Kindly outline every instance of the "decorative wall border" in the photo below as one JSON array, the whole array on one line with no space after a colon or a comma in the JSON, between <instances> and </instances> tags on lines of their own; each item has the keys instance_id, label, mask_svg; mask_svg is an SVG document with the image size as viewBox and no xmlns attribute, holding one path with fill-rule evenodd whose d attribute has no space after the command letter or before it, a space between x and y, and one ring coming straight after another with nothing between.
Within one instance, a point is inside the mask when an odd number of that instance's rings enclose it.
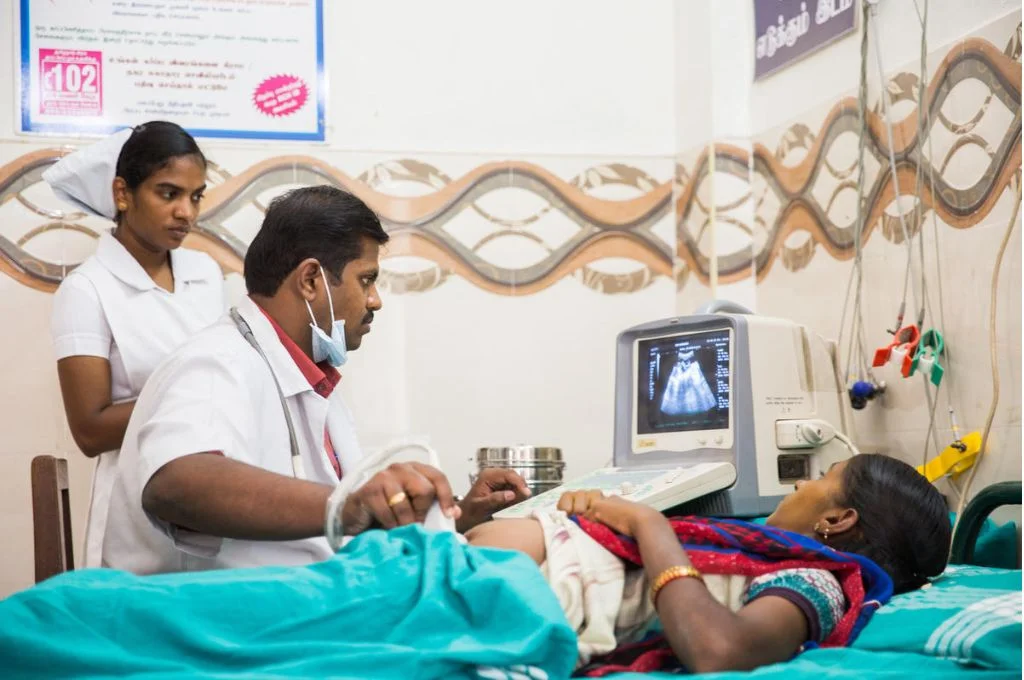
<instances>
[{"instance_id":1,"label":"decorative wall border","mask_svg":"<svg viewBox=\"0 0 1024 680\"><path fill-rule=\"evenodd\" d=\"M430 290L454 274L496 294L533 294L569 276L602 293L635 292L661 277L674 277L681 288L692 274L707 283L710 260L699 248L708 209L697 197L702 183L708 179L708 154L703 149L690 170L678 166L674 181L660 182L628 164L615 163L589 168L567 182L539 164L517 161L487 162L454 179L421 160L403 159L379 163L355 178L317 157L281 156L265 159L234 176L212 163L211 182L198 227L185 244L210 253L226 271L240 272L246 245L224 223L249 205L263 211L262 195L295 184L329 183L355 193L377 211L393 238L387 256L412 256L426 267L410 272L385 268L385 282L398 292ZM774 152L761 142L747 149L727 144L715 144L715 172L747 188L718 207L718 223L731 223L750 236L749 244L717 259L720 280L764 279L778 258L791 271L805 267L820 244L835 260L853 257L853 224L839 224L832 213L838 195L862 183L866 188L864 240L877 230L894 243L903 237L886 209L893 200L884 118L869 110L866 152L874 167L857 179L855 166L835 168L829 160L831 150L848 143L857 129L857 101L847 96L834 104L815 136L803 122L791 125ZM1021 168L1021 24L1002 51L981 38L967 38L948 51L931 80L925 99L933 124L920 140L917 135L916 75L898 72L887 85L898 99L914 102L915 109L894 125L898 183L903 194L913 195L919 167L927 187L934 178L937 200L924 191L910 222L916 230L928 209L934 209L946 224L962 229L981 223ZM26 154L0 168L0 206L16 200L40 219L16 241L0 235L0 271L29 287L52 292L71 267L45 261L25 248L34 238L54 229L74 230L95 236L97 232L81 221L84 215L34 204L24 193L64 151L50 148ZM519 267L500 266L480 253L487 244L507 236L528 239L543 249L544 256ZM508 218L482 208L483 197L513 187L540 197L542 207L530 215ZM969 80L982 82L989 92L967 121L950 122L941 109L956 85ZM990 160L969 186L957 188L947 178L954 155L969 144L983 149ZM445 229L452 220L469 210L493 227L484 237L469 243ZM552 245L539 235L537 228L549 212L558 211L572 223L574 231ZM929 160L926 150L939 125L955 139L941 160ZM997 109L1009 112L1011 120L996 138L979 133L989 113ZM638 265L626 273L612 274L592 265L603 258L624 258ZM675 204L675 243L668 243L653 230ZM593 195L600 186L613 184L627 187L634 197L615 201ZM428 192L409 197L385 191L393 181L418 183ZM796 232L806 232L810 238L800 245L786 245ZM804 152L802 161L790 165L786 159L795 149Z\"/></svg>"},{"instance_id":2,"label":"decorative wall border","mask_svg":"<svg viewBox=\"0 0 1024 680\"><path fill-rule=\"evenodd\" d=\"M910 223L916 232L927 209L934 209L943 221L956 228L967 228L982 222L1021 168L1021 98L1020 25L1003 52L982 38L968 38L947 53L937 70L925 95L933 126L920 140L917 135L918 106L893 126L894 149L901 195L914 196L919 165L923 173L924 188L934 179L936 192L934 205L929 191L922 192ZM832 107L816 136L802 123L789 127L775 152L757 142L752 151L728 144L715 144L715 172L746 184L746 194L718 208L717 221L729 221L751 236L751 244L718 258L718 277L725 283L752 277L762 281L778 258L791 270L799 270L811 260L816 245L821 245L834 259L845 260L854 257L854 225L839 226L829 214L839 192L857 187L856 166L834 169L827 159L841 134L858 131L857 99L845 96ZM705 284L709 279L709 259L699 248L702 220L709 210L696 197L709 172L708 151L702 150L689 177L684 169L676 170L682 181L675 205L677 220L677 254L685 274L692 273ZM884 212L894 199L884 118L877 111L868 111L866 150L878 170L865 173L865 242L878 227L888 239L897 243L903 238L894 219ZM990 91L966 123L951 123L941 110L954 87L968 79L982 82ZM989 157L989 167L981 168L972 186L957 188L946 179L952 157L969 144L983 148ZM1010 112L1012 119L998 140L983 139L976 129L996 100ZM928 141L939 125L956 138L940 162L932 163L927 157ZM900 72L888 86L916 104L916 75ZM811 242L789 249L784 242L796 231L807 231ZM786 165L782 159L795 148L802 148L806 155L797 165ZM824 205L814 195L819 181L833 187ZM753 224L737 210L753 199ZM761 240L755 245L753 235L760 230Z\"/></svg>"},{"instance_id":3,"label":"decorative wall border","mask_svg":"<svg viewBox=\"0 0 1024 680\"><path fill-rule=\"evenodd\" d=\"M577 274L586 285L607 292L625 292L647 286L654 277L672 275L672 245L659 238L651 228L670 211L672 183L659 183L637 169L621 163L591 168L567 183L539 165L516 161L486 163L453 181L428 164L411 160L390 161L387 165L419 172L401 179L437 185L432 193L412 197L391 195L374 189L377 167L355 179L321 159L305 156L277 156L260 162L234 177L215 166L210 176L216 183L208 190L197 227L187 239L186 246L207 251L228 271L241 271L246 244L224 227L225 221L250 204L264 211L259 196L282 185L330 183L358 195L379 214L393 239L387 251L392 255L413 255L433 262L447 273L433 276L437 285L451 272L495 293L529 294L546 288L567 275ZM36 258L23 247L30 238L54 228L69 228L96 235L80 221L82 213L68 214L32 204L20 192L40 180L42 172L65 152L59 149L48 149L24 155L0 169L0 204L14 199L47 220L15 243L0 234L0 270L26 285L42 290L55 290L68 268ZM553 208L576 224L576 232L552 249L542 261L516 269L490 264L476 250L497 236L515 234L541 242L528 228ZM545 207L532 216L512 220L488 213L477 203L482 196L511 187L527 190L545 201ZM476 244L465 244L445 230L446 224L460 212L471 209L500 229ZM644 266L630 274L606 274L588 267L593 261L607 257L629 258ZM628 200L607 200L586 193L602 183L629 185L640 194ZM411 278L430 281L431 277L420 273Z\"/></svg>"}]
</instances>

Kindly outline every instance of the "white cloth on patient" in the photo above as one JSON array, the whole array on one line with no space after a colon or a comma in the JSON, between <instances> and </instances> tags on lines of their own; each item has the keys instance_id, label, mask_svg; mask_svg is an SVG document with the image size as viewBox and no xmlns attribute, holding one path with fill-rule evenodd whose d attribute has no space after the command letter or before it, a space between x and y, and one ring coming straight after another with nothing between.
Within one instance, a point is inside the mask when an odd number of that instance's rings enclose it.
<instances>
[{"instance_id":1,"label":"white cloth on patient","mask_svg":"<svg viewBox=\"0 0 1024 680\"><path fill-rule=\"evenodd\" d=\"M578 635L578 667L589 662L592 657L610 652L620 644L631 641L651 628L657 616L648 594L648 583L642 568L625 570L624 563L589 536L562 512L538 511L534 516L542 525L547 559L540 567L547 582L555 593L566 616ZM704 575L705 584L714 598L734 612L740 610L750 579L745 576Z\"/></svg>"}]
</instances>

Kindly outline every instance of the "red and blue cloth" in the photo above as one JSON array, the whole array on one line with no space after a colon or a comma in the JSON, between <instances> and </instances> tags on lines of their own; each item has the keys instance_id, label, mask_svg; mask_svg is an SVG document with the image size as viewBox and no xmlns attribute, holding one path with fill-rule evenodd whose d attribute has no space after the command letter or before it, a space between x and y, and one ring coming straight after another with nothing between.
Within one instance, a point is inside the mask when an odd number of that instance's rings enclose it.
<instances>
[{"instance_id":1,"label":"red and blue cloth","mask_svg":"<svg viewBox=\"0 0 1024 680\"><path fill-rule=\"evenodd\" d=\"M840 583L847 601L847 609L829 636L820 645L824 647L842 647L851 643L867 623L875 610L890 599L893 589L891 578L870 559L859 555L836 551L810 538L769 526L756 525L739 520L698 517L680 517L669 521L694 567L706 574L757 576L788 569L822 569L830 571ZM623 646L593 661L577 673L589 677L597 677L616 672L644 672L678 669L680 665L663 636L658 635L635 644ZM576 516L572 517L585 532L612 553L630 564L643 565L639 549L634 539L621 535L604 525ZM807 642L804 649L818 646L812 642Z\"/></svg>"}]
</instances>

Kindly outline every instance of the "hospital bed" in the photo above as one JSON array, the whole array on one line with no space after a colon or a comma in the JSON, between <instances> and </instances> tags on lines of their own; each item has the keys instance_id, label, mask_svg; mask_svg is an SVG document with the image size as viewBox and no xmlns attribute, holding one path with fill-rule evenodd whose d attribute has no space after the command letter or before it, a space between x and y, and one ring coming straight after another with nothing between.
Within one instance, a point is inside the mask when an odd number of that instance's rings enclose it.
<instances>
[{"instance_id":1,"label":"hospital bed","mask_svg":"<svg viewBox=\"0 0 1024 680\"><path fill-rule=\"evenodd\" d=\"M69 571L0 602L0 675L6 678L146 675L150 677L343 677L366 678L459 677L523 680L563 677L575 659L575 635L561 622L561 612L539 572L525 556L507 551L467 551L447 534L409 527L391 532L370 532L348 547L346 557L306 567L252 569L142 577L106 570ZM1021 504L1021 482L1011 482L984 489L965 511L955 539L956 558L970 561L953 565L929 586L897 597L880 609L850 648L809 650L788 662L745 673L717 674L715 680L831 677L1021 678L1021 570L979 566L984 559L1009 551L1017 561L1016 530L1004 531L983 519L999 504ZM671 677L655 673L614 675L623 679Z\"/></svg>"}]
</instances>

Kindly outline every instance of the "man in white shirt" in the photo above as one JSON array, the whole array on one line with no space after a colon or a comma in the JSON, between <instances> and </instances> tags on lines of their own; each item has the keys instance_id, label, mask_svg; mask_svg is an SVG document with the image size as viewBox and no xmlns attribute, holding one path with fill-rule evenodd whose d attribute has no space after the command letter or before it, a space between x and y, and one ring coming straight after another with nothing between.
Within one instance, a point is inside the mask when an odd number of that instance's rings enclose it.
<instances>
[{"instance_id":1,"label":"man in white shirt","mask_svg":"<svg viewBox=\"0 0 1024 680\"><path fill-rule=\"evenodd\" d=\"M389 239L375 214L357 197L330 186L297 189L273 201L245 259L245 277L249 295L237 308L238 320L229 316L194 337L156 369L139 396L121 450L103 547L103 565L143 573L254 566L306 564L332 555L324 534L326 503L334 485L362 459L351 416L336 388L348 350L357 349L381 305L376 288L379 247ZM345 534L353 535L372 527L390 528L422 520L435 500L463 532L496 511L530 494L521 477L508 470L485 470L465 499L457 504L442 472L423 464L403 463L379 472L349 497L341 513ZM294 424L297 457L293 457L282 398Z\"/></svg>"}]
</instances>

